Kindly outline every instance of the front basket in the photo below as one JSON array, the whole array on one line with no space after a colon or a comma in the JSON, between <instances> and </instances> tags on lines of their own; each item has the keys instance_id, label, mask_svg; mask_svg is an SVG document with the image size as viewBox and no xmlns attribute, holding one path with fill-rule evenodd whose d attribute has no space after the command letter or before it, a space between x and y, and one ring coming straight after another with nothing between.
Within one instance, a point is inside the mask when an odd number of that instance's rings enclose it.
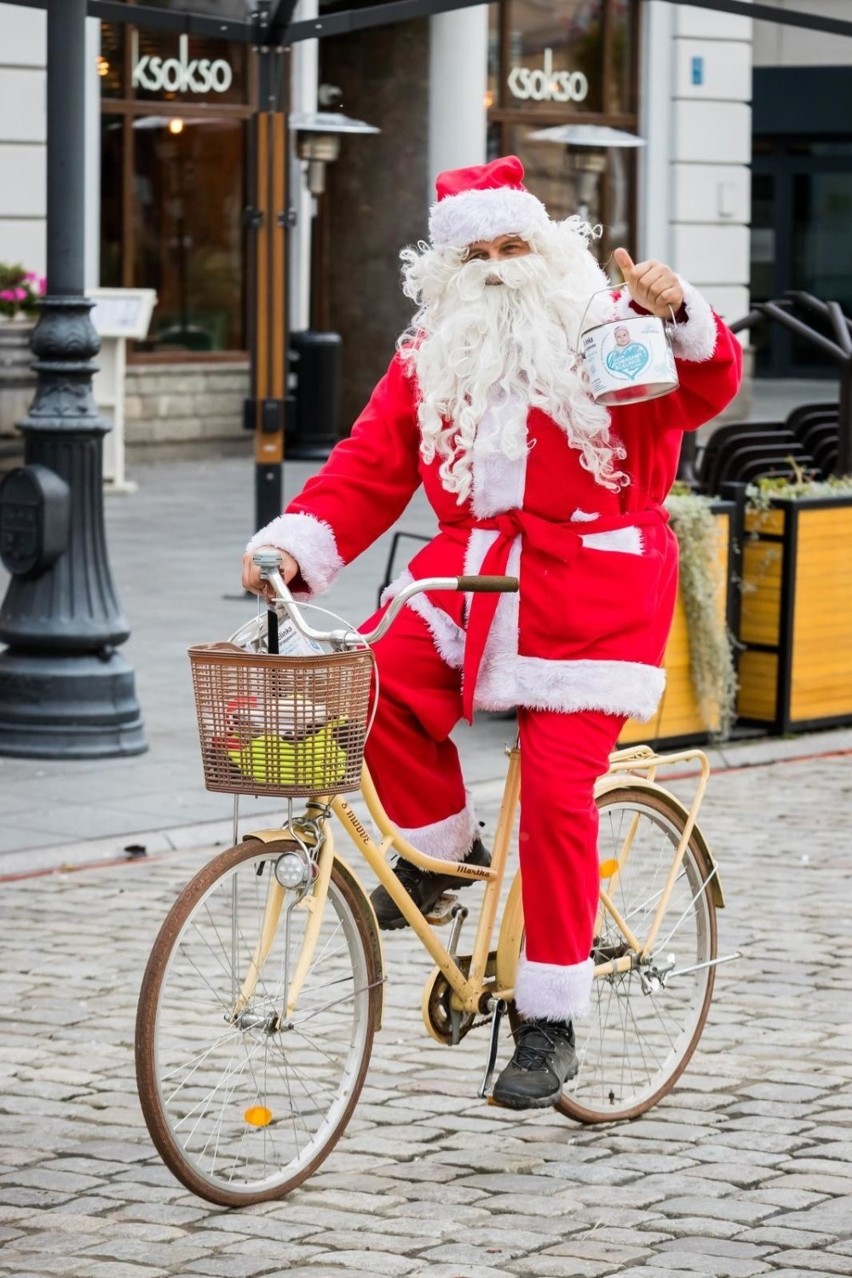
<instances>
[{"instance_id":1,"label":"front basket","mask_svg":"<svg viewBox=\"0 0 852 1278\"><path fill-rule=\"evenodd\" d=\"M189 649L206 789L229 793L290 797L336 794L359 788L368 723L373 656L369 648L304 657L287 657L246 652L232 644L195 645Z\"/></svg>"}]
</instances>

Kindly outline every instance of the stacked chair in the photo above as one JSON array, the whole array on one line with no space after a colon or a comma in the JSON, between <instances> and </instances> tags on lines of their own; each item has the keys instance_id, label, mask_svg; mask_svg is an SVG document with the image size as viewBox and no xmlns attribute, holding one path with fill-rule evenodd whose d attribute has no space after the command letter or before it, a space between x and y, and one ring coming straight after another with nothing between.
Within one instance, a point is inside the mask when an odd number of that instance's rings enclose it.
<instances>
[{"instance_id":1,"label":"stacked chair","mask_svg":"<svg viewBox=\"0 0 852 1278\"><path fill-rule=\"evenodd\" d=\"M698 491L708 495L718 495L725 484L734 483L747 484L765 476L794 477L804 472L810 477L821 479L831 475L836 464L838 445L838 407L836 403L801 406L793 410L783 422L764 422L730 423L717 428L706 445L699 459L696 474Z\"/></svg>"}]
</instances>

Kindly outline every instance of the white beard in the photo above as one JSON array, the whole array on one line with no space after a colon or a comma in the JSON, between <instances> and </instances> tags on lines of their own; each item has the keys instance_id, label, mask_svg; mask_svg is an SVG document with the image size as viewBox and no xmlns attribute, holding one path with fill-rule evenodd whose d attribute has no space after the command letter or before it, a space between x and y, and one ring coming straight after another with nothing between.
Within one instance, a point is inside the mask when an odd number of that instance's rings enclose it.
<instances>
[{"instance_id":1,"label":"white beard","mask_svg":"<svg viewBox=\"0 0 852 1278\"><path fill-rule=\"evenodd\" d=\"M421 247L403 252L404 291L421 307L398 346L418 381L422 457L427 464L439 456L442 485L462 504L471 492L473 444L478 426L494 396L521 399L528 407L541 409L561 427L570 446L581 452L580 463L601 485L617 491L628 479L613 464L625 453L610 439L608 410L594 403L578 351L579 326L594 292L607 289L607 280L586 246L586 237L574 218L531 236L532 254L509 260L464 262L462 250ZM525 414L510 416L494 446L512 461L522 457L527 447ZM606 295L591 301L589 322L597 322L612 309Z\"/></svg>"}]
</instances>

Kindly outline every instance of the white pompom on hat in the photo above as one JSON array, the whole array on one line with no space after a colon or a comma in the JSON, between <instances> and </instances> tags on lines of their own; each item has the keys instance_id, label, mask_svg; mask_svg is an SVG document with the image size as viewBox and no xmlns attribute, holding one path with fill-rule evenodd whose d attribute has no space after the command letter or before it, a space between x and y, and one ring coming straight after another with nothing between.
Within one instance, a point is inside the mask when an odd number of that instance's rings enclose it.
<instances>
[{"instance_id":1,"label":"white pompom on hat","mask_svg":"<svg viewBox=\"0 0 852 1278\"><path fill-rule=\"evenodd\" d=\"M506 156L494 160L487 164L443 172L436 179L437 202L431 207L429 222L430 238L434 246L462 248L481 240L491 240L501 235L516 234L525 239L535 231L550 225L545 206L523 186L524 168L518 156Z\"/></svg>"}]
</instances>

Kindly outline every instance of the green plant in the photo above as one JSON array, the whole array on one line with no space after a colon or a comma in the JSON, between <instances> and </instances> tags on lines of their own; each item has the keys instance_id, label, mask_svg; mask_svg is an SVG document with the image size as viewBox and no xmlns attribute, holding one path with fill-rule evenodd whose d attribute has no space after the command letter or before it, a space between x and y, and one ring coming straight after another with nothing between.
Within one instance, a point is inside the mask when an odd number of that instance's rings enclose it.
<instances>
[{"instance_id":1,"label":"green plant","mask_svg":"<svg viewBox=\"0 0 852 1278\"><path fill-rule=\"evenodd\" d=\"M737 684L731 640L724 616L720 616L718 603L720 591L726 589L718 554L719 527L712 514L710 499L681 490L679 485L665 502L680 551L680 591L686 614L690 651L690 666L693 683L701 712L708 725L718 713L719 727L714 734L723 740L728 736L733 722Z\"/></svg>"},{"instance_id":2,"label":"green plant","mask_svg":"<svg viewBox=\"0 0 852 1278\"><path fill-rule=\"evenodd\" d=\"M817 480L808 477L807 473L796 466L791 460L796 478L792 480L785 477L764 477L746 487L746 496L749 506L756 510L768 510L773 499L811 500L828 497L852 495L852 476L838 477L831 476L824 480Z\"/></svg>"},{"instance_id":3,"label":"green plant","mask_svg":"<svg viewBox=\"0 0 852 1278\"><path fill-rule=\"evenodd\" d=\"M38 303L45 291L46 280L35 272L25 270L23 265L0 263L0 314L13 317L19 314L34 315L38 314Z\"/></svg>"}]
</instances>

